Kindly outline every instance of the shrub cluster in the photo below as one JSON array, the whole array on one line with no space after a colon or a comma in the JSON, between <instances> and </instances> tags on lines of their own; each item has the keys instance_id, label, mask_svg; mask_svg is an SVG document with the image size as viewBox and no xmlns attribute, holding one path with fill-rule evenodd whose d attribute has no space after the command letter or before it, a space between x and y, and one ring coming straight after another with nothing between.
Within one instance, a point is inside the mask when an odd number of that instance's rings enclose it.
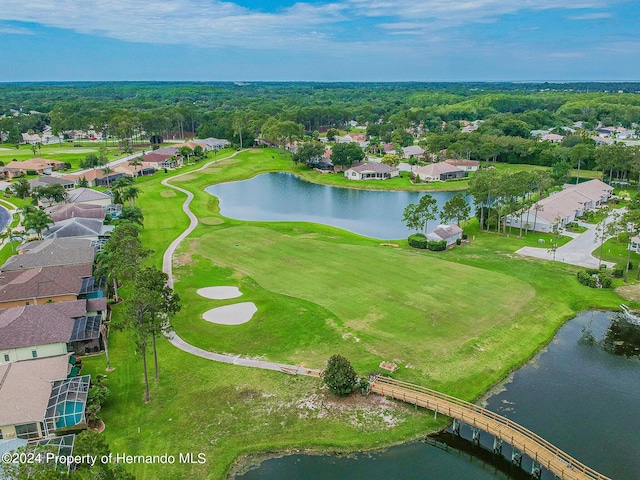
<instances>
[{"instance_id":1,"label":"shrub cluster","mask_svg":"<svg viewBox=\"0 0 640 480\"><path fill-rule=\"evenodd\" d=\"M442 251L446 250L447 242L444 240L440 241L428 241L428 243L427 248L432 251Z\"/></svg>"},{"instance_id":2,"label":"shrub cluster","mask_svg":"<svg viewBox=\"0 0 640 480\"><path fill-rule=\"evenodd\" d=\"M580 283L587 286L591 288L610 288L612 284L612 279L605 274L593 269L589 269L585 271L579 271L577 274L577 278Z\"/></svg>"},{"instance_id":3,"label":"shrub cluster","mask_svg":"<svg viewBox=\"0 0 640 480\"><path fill-rule=\"evenodd\" d=\"M411 247L416 248L422 249L426 249L428 245L428 243L427 239L425 235L420 233L415 233L417 234L413 234L408 237L408 242Z\"/></svg>"}]
</instances>

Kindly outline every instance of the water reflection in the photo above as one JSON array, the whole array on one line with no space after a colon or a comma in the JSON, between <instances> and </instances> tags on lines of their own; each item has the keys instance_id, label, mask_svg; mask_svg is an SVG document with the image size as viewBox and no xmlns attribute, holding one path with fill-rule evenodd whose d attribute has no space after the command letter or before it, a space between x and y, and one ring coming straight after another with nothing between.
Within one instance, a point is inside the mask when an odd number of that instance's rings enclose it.
<instances>
[{"instance_id":1,"label":"water reflection","mask_svg":"<svg viewBox=\"0 0 640 480\"><path fill-rule=\"evenodd\" d=\"M335 187L311 183L289 173L267 173L245 180L214 185L204 189L209 193L219 198L221 214L231 218L252 221L306 221L334 226L366 236L381 239L398 239L405 238L411 233L402 221L403 210L409 203L417 203L426 192L386 191L377 191ZM428 192L437 200L439 210L456 192ZM432 230L437 224L437 220L429 223ZM472 200L468 198L468 202L472 205Z\"/></svg>"},{"instance_id":2,"label":"water reflection","mask_svg":"<svg viewBox=\"0 0 640 480\"><path fill-rule=\"evenodd\" d=\"M486 399L486 408L502 415L533 431L578 460L605 475L616 480L638 480L640 468L637 447L640 443L640 405L640 367L638 352L640 341L640 328L623 321L612 312L584 312L561 328L549 346L535 359L516 372L500 391ZM463 424L461 438L448 434L437 436L427 441L399 446L382 453L357 455L351 458L299 455L267 460L259 468L239 477L244 480L261 479L305 479L330 480L343 478L364 479L476 479L529 478L531 460L524 457L521 471L511 466L509 445L505 443L502 450L503 458L492 453L492 435L481 433L480 446L470 444L471 428ZM554 478L549 472L543 471L543 479Z\"/></svg>"}]
</instances>

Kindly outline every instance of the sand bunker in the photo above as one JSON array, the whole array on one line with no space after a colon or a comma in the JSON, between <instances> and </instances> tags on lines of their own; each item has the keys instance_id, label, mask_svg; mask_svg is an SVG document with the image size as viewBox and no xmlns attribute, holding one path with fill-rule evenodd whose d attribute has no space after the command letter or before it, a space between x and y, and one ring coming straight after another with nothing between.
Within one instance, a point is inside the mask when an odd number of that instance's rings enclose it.
<instances>
[{"instance_id":1,"label":"sand bunker","mask_svg":"<svg viewBox=\"0 0 640 480\"><path fill-rule=\"evenodd\" d=\"M202 318L209 322L226 325L239 325L249 321L257 310L257 308L253 302L242 302L244 303L239 303L215 308L203 313Z\"/></svg>"},{"instance_id":2,"label":"sand bunker","mask_svg":"<svg viewBox=\"0 0 640 480\"><path fill-rule=\"evenodd\" d=\"M235 298L241 296L242 294L237 287L223 286L219 286L217 287L210 287L202 288L197 290L197 294L203 297L211 299L221 300Z\"/></svg>"}]
</instances>

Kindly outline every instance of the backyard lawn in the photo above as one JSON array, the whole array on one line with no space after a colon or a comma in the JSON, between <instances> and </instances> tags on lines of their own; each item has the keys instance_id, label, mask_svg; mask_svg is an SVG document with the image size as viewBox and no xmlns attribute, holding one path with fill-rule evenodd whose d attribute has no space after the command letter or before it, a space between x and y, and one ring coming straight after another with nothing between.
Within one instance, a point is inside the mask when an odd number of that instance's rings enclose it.
<instances>
[{"instance_id":1,"label":"backyard lawn","mask_svg":"<svg viewBox=\"0 0 640 480\"><path fill-rule=\"evenodd\" d=\"M514 251L525 245L537 245L538 233L522 239L478 231L477 221L465 226L471 242L443 253L412 250L402 241L399 248L385 247L373 240L327 226L304 223L243 222L219 216L218 200L203 191L204 187L219 182L243 179L266 171L302 170L272 150L251 150L201 171L176 179L173 183L196 194L191 208L202 222L181 246L174 259L175 288L184 305L174 322L176 332L188 342L207 350L321 368L332 353L347 355L362 376L377 369L380 361L395 361L401 368L393 375L472 401L539 350L568 318L589 307L616 308L622 301L613 291L588 289L577 282L575 267L519 257ZM179 351L164 340L159 343L161 382L152 385L150 404L143 404L144 390L140 359L133 354L133 343L125 333L117 332L110 336L111 363L117 368L108 376L112 395L102 412L107 427L104 433L113 451L144 455L185 452L206 453L206 465L132 465L131 470L140 478L224 478L233 462L243 454L296 448L330 450L374 448L421 436L445 423L443 419L434 420L431 414L373 396L334 400L317 380L211 362ZM145 216L144 243L155 251L150 261L160 266L163 250L189 223L181 208L185 195L160 185L160 180L171 175L160 173L139 183L142 193L137 201ZM254 302L258 309L252 320L240 326L210 324L200 317L207 309L244 301ZM237 286L244 295L232 300L207 300L195 294L198 287ZM85 359L87 373L102 373L106 362L103 356ZM121 305L113 313L121 316Z\"/></svg>"}]
</instances>

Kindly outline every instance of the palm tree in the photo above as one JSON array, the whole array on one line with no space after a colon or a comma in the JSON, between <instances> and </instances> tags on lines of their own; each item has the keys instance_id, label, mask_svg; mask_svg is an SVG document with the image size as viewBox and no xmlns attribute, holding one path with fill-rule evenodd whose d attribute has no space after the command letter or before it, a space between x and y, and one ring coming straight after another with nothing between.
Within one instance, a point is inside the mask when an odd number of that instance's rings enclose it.
<instances>
[{"instance_id":1,"label":"palm tree","mask_svg":"<svg viewBox=\"0 0 640 480\"><path fill-rule=\"evenodd\" d=\"M141 190L133 185L129 185L124 191L123 195L125 200L129 201L130 206L135 206L135 201L138 197Z\"/></svg>"},{"instance_id":2,"label":"palm tree","mask_svg":"<svg viewBox=\"0 0 640 480\"><path fill-rule=\"evenodd\" d=\"M109 174L113 172L113 171L108 165L104 165L101 169L106 178L107 184L107 188L110 188L110 183Z\"/></svg>"},{"instance_id":3,"label":"palm tree","mask_svg":"<svg viewBox=\"0 0 640 480\"><path fill-rule=\"evenodd\" d=\"M141 162L140 157L135 157L129 161L129 165L136 167L141 166L142 164L142 160ZM139 173L139 171L140 170L136 169L136 173Z\"/></svg>"},{"instance_id":4,"label":"palm tree","mask_svg":"<svg viewBox=\"0 0 640 480\"><path fill-rule=\"evenodd\" d=\"M54 224L52 218L43 210L38 209L34 209L25 215L24 222L25 230L33 230L38 234L38 239L42 240L42 232L50 226Z\"/></svg>"}]
</instances>

